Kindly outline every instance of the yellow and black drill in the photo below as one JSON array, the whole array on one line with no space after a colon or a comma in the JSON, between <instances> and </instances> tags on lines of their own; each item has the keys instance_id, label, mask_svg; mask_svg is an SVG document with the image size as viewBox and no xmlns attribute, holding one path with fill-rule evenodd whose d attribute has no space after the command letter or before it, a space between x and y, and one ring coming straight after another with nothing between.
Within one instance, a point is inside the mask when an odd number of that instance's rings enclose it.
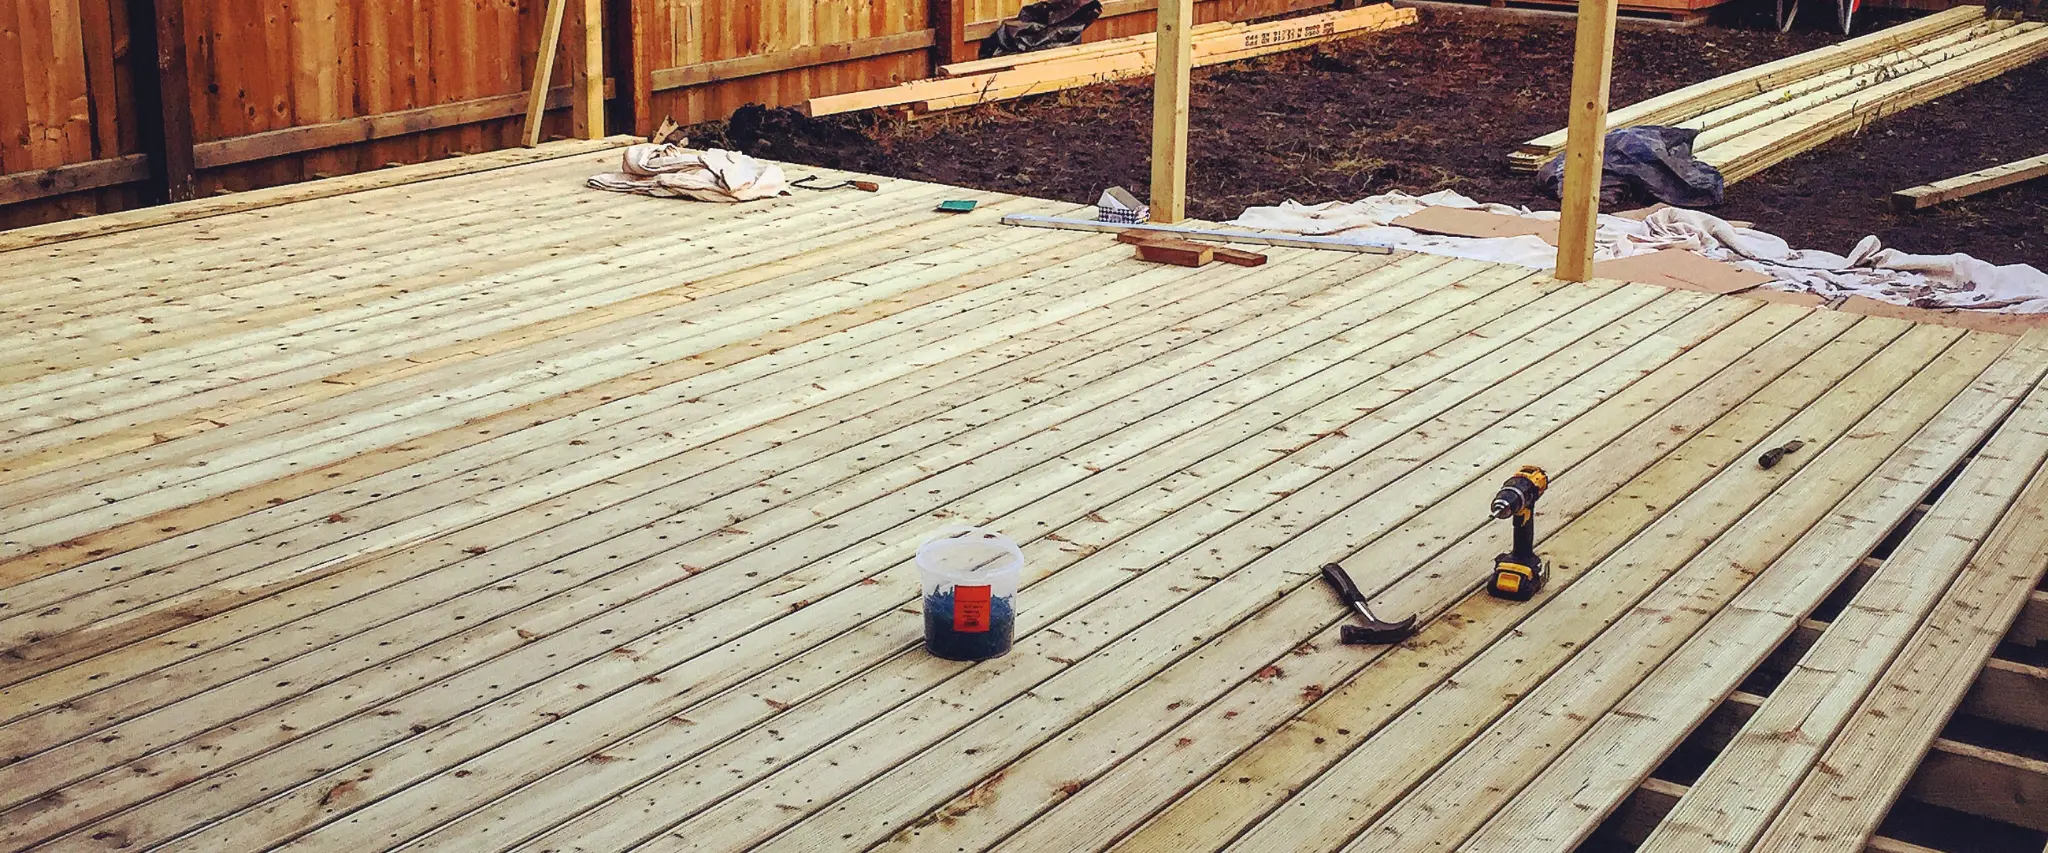
<instances>
[{"instance_id":1,"label":"yellow and black drill","mask_svg":"<svg viewBox=\"0 0 2048 853\"><path fill-rule=\"evenodd\" d=\"M1491 504L1492 518L1512 520L1512 550L1497 556L1495 569L1489 586L1491 594L1499 598L1526 601L1539 592L1548 579L1548 566L1536 552L1533 519L1537 502L1549 484L1544 469L1534 466L1523 466L1505 483Z\"/></svg>"}]
</instances>

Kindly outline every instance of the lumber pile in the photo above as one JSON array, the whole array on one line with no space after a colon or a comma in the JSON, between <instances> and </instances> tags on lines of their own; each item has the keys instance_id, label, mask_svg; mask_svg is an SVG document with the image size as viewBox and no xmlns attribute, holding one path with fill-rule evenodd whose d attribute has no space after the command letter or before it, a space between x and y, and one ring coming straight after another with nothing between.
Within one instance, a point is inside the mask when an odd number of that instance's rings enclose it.
<instances>
[{"instance_id":1,"label":"lumber pile","mask_svg":"<svg viewBox=\"0 0 2048 853\"><path fill-rule=\"evenodd\" d=\"M1155 58L1154 35L1144 35L944 66L939 78L910 82L893 87L812 98L802 105L803 113L815 117L875 108L904 107L920 112L946 110L1153 74ZM1214 23L1195 27L1193 61L1197 67L1225 63L1305 47L1416 22L1417 11L1384 4L1258 24Z\"/></svg>"},{"instance_id":2,"label":"lumber pile","mask_svg":"<svg viewBox=\"0 0 2048 853\"><path fill-rule=\"evenodd\" d=\"M1608 126L1671 125L1698 129L1694 155L1720 169L1730 183L1841 136L1857 132L1879 118L1945 95L2048 56L2048 25L1988 19L1981 6L1963 6L1849 41L1696 84L1610 113ZM1564 148L1564 129L1524 143L1509 158L1512 168L1534 172Z\"/></svg>"}]
</instances>

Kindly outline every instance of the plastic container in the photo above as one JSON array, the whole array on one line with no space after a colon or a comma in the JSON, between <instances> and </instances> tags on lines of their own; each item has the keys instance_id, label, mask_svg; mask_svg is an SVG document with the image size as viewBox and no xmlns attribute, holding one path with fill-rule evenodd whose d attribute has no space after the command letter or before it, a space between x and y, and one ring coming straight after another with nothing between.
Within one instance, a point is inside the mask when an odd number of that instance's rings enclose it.
<instances>
[{"instance_id":1,"label":"plastic container","mask_svg":"<svg viewBox=\"0 0 2048 853\"><path fill-rule=\"evenodd\" d=\"M919 547L916 556L923 584L926 649L935 656L949 660L976 661L998 657L1008 652L1014 640L1015 601L1024 562L1022 552L1015 542L999 533L978 528L958 527L942 531Z\"/></svg>"}]
</instances>

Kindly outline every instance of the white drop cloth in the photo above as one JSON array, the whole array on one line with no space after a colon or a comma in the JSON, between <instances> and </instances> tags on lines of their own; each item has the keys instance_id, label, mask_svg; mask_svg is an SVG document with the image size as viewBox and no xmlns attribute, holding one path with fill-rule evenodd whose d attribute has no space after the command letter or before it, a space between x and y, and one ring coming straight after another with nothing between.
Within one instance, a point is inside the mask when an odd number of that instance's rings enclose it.
<instances>
[{"instance_id":1,"label":"white drop cloth","mask_svg":"<svg viewBox=\"0 0 2048 853\"><path fill-rule=\"evenodd\" d=\"M716 148L698 152L686 149L683 142L664 144L646 143L629 146L623 151L621 171L591 176L587 185L601 190L714 202L742 202L786 194L788 184L780 167L736 152Z\"/></svg>"},{"instance_id":2,"label":"white drop cloth","mask_svg":"<svg viewBox=\"0 0 2048 853\"><path fill-rule=\"evenodd\" d=\"M1763 231L1737 227L1717 217L1695 210L1664 208L1641 220L1601 215L1595 253L1598 260L1626 257L1669 247L1682 248L1772 276L1778 289L1833 298L1859 295L1891 303L1926 308L1966 308L2013 313L2048 313L2048 274L2026 264L1996 265L1965 255L1914 255L1883 248L1876 236L1865 237L1846 257L1813 250L1793 250L1784 240ZM1431 205L1473 209L1545 220L1558 220L1558 212L1480 203L1449 190L1417 197L1394 191L1351 202L1249 208L1230 224L1242 227L1354 239L1362 243L1547 269L1554 266L1556 249L1537 237L1472 238L1425 234L1387 223Z\"/></svg>"}]
</instances>

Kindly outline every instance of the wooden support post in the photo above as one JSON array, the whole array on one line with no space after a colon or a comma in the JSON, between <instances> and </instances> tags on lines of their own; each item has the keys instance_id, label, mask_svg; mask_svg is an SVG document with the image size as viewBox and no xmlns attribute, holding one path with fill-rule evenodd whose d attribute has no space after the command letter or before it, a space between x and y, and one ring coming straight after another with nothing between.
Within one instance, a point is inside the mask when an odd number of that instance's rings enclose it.
<instances>
[{"instance_id":1,"label":"wooden support post","mask_svg":"<svg viewBox=\"0 0 2048 853\"><path fill-rule=\"evenodd\" d=\"M580 0L580 48L575 57L575 75L573 81L572 134L580 139L599 139L605 135L604 63L602 13L603 0Z\"/></svg>"},{"instance_id":2,"label":"wooden support post","mask_svg":"<svg viewBox=\"0 0 2048 853\"><path fill-rule=\"evenodd\" d=\"M1150 217L1154 223L1173 224L1186 217L1186 173L1189 118L1189 90L1193 50L1194 0L1160 0L1157 12L1154 119L1152 133L1151 193Z\"/></svg>"},{"instance_id":3,"label":"wooden support post","mask_svg":"<svg viewBox=\"0 0 2048 853\"><path fill-rule=\"evenodd\" d=\"M196 197L193 120L189 89L183 5L179 0L130 0L129 11L132 56L153 57L155 61L137 63L138 118L145 153L149 159L151 198L168 202L189 200Z\"/></svg>"},{"instance_id":4,"label":"wooden support post","mask_svg":"<svg viewBox=\"0 0 2048 853\"><path fill-rule=\"evenodd\" d=\"M541 33L541 39L529 91L523 138L526 147L535 147L540 143L549 82L552 77L556 52L558 48L568 0L549 0Z\"/></svg>"},{"instance_id":5,"label":"wooden support post","mask_svg":"<svg viewBox=\"0 0 2048 853\"><path fill-rule=\"evenodd\" d=\"M978 52L977 47L966 39L968 20L967 0L929 0L928 22L934 31L934 42L932 48L932 75L936 77L938 66L976 59Z\"/></svg>"},{"instance_id":6,"label":"wooden support post","mask_svg":"<svg viewBox=\"0 0 2048 853\"><path fill-rule=\"evenodd\" d=\"M1569 110L1556 278L1567 281L1586 281L1590 276L1595 240L1607 112L1617 15L1617 0L1580 0Z\"/></svg>"}]
</instances>

